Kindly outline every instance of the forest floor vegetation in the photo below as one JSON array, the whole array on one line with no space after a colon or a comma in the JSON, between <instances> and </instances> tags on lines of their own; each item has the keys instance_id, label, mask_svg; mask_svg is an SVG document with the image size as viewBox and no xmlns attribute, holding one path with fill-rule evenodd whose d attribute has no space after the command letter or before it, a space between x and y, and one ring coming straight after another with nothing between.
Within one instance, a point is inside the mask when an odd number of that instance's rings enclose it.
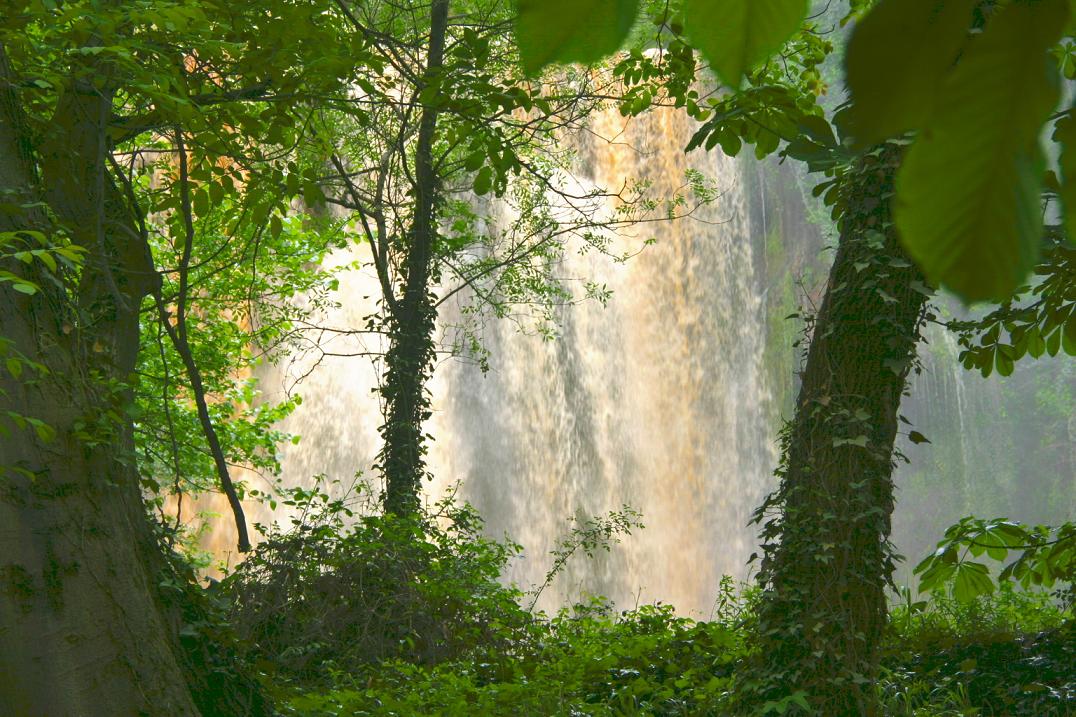
<instances>
[{"instance_id":1,"label":"forest floor vegetation","mask_svg":"<svg viewBox=\"0 0 1076 717\"><path fill-rule=\"evenodd\" d=\"M508 564L521 550L516 544L482 537L482 523L474 509L448 498L417 520L363 514L320 490L291 490L284 501L295 513L288 531L270 530L247 562L211 589L245 662L252 665L278 714L300 717L464 715L743 715L738 695L750 686L758 589L724 578L710 619L699 621L679 616L672 605L656 604L620 611L598 596L551 614L525 608L533 597L500 580ZM1076 641L1072 610L1051 593L1025 591L1002 584L997 592L966 602L944 597L915 602L905 590L891 610L877 691L886 716L1071 715L1076 704ZM763 705L760 714L806 714L807 696L799 692ZM608 532L597 541L617 539Z\"/></svg>"}]
</instances>

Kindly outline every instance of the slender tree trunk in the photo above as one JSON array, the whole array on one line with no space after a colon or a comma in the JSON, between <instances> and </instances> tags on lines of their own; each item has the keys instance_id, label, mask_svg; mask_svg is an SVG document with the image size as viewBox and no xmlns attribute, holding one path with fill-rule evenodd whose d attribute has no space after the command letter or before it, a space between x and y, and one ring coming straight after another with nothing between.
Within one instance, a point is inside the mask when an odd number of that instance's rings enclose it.
<instances>
[{"instance_id":1,"label":"slender tree trunk","mask_svg":"<svg viewBox=\"0 0 1076 717\"><path fill-rule=\"evenodd\" d=\"M0 283L0 331L10 356L20 356L46 367L42 374L25 365L22 372L0 371L0 415L10 411L46 422L56 436L20 430L4 416L0 439L0 692L0 714L36 716L197 715L178 648L178 624L161 599L164 558L153 534L133 463L132 422L126 411L131 391L124 386L134 368L138 346L138 308L156 277L149 255L105 169L103 132L112 101L106 92L75 81L62 100L49 134L39 147L30 147L16 91L0 46L0 191L6 204L46 202L57 220L88 253L77 287L66 289L55 284L40 266L10 262L3 267L36 282L42 290L30 297ZM0 231L39 230L49 234L55 229L33 205L16 213L0 213Z\"/></svg>"},{"instance_id":2,"label":"slender tree trunk","mask_svg":"<svg viewBox=\"0 0 1076 717\"><path fill-rule=\"evenodd\" d=\"M389 316L390 346L385 359L386 367L381 389L385 407L385 422L381 429L384 445L380 460L385 482L385 510L399 515L414 513L418 511L422 479L425 473L425 439L422 426L430 414L426 386L434 357L433 340L435 317L430 285L437 229L437 180L433 155L438 107L426 105L422 109L415 153L415 211L404 265L403 296ZM448 17L449 0L433 0L431 7L431 30L424 76L426 84L440 83Z\"/></svg>"},{"instance_id":3,"label":"slender tree trunk","mask_svg":"<svg viewBox=\"0 0 1076 717\"><path fill-rule=\"evenodd\" d=\"M894 499L891 481L899 406L915 351L927 292L921 275L903 255L890 222L889 208L900 151L888 146L867 156L842 178L840 240L823 302L816 318L794 419L786 430L780 486L759 511L757 519L770 515L763 529L764 554L760 578L765 589L760 615L762 671L770 696L803 690L821 715L874 714L870 681L876 669L876 651L887 617L885 590L891 579L894 558L889 540Z\"/></svg>"}]
</instances>

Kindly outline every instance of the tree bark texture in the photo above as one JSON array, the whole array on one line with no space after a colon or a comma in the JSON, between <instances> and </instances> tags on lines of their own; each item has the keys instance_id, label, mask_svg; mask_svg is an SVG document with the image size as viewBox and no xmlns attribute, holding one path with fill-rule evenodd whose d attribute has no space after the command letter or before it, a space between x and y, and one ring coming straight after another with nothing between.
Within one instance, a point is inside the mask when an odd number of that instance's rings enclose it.
<instances>
[{"instance_id":1,"label":"tree bark texture","mask_svg":"<svg viewBox=\"0 0 1076 717\"><path fill-rule=\"evenodd\" d=\"M138 309L157 279L147 247L132 223L130 211L105 170L104 128L112 102L109 92L76 77L65 91L46 135L32 141L24 126L18 92L0 46L0 193L8 209L0 213L0 232L37 230L49 235L60 229L88 252L76 286L62 286L40 265L9 261L2 267L37 283L42 289L31 297L13 290L10 283L0 284L0 335L19 356L42 365L48 372L0 370L0 422L8 411L44 421L56 434L51 439L7 422L0 434L0 698L1 714L35 716L198 715L182 665L176 613L165 608L161 585L165 561L147 514L133 461L132 421L126 412L131 392L125 385L134 369L138 347ZM54 217L33 206L33 202L44 202Z\"/></svg>"},{"instance_id":2,"label":"tree bark texture","mask_svg":"<svg viewBox=\"0 0 1076 717\"><path fill-rule=\"evenodd\" d=\"M756 520L765 521L762 533L764 553L760 576L764 591L760 615L762 674L770 696L803 690L821 715L861 715L874 713L869 681L876 670L876 651L887 617L885 590L891 579L894 558L889 540L894 499L892 477L900 401L915 354L925 302L930 292L921 275L900 249L890 218L893 178L900 156L899 149L886 146L867 155L839 179L840 239L824 298L815 320L794 418L786 428L780 486L756 514Z\"/></svg>"},{"instance_id":3,"label":"tree bark texture","mask_svg":"<svg viewBox=\"0 0 1076 717\"><path fill-rule=\"evenodd\" d=\"M385 422L381 429L384 444L380 462L385 481L385 510L398 515L413 514L419 510L422 478L425 474L425 435L422 427L430 414L426 385L434 358L433 337L436 315L431 295L431 278L437 234L437 198L438 184L433 155L438 106L426 105L422 109L415 152L415 211L404 262L403 295L389 312L390 346L385 358L386 370L382 380L381 393L384 402ZM431 30L424 76L426 84L440 83L448 20L449 0L434 0L431 6Z\"/></svg>"}]
</instances>

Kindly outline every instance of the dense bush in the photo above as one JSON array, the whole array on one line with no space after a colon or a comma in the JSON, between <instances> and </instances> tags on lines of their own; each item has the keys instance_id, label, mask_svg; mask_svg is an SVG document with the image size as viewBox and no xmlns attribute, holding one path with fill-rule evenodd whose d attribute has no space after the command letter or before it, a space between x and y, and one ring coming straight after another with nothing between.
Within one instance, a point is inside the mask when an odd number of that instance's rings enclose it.
<instances>
[{"instance_id":1,"label":"dense bush","mask_svg":"<svg viewBox=\"0 0 1076 717\"><path fill-rule=\"evenodd\" d=\"M1022 592L1009 583L1001 583L997 592L967 602L937 595L930 603L909 601L893 610L884 663L884 678L880 686L890 715L1015 715L1041 716L1073 714L1076 703L1076 632L1069 612L1060 609L1055 597L1045 592Z\"/></svg>"},{"instance_id":2,"label":"dense bush","mask_svg":"<svg viewBox=\"0 0 1076 717\"><path fill-rule=\"evenodd\" d=\"M270 529L251 556L219 586L232 602L232 623L253 654L283 679L322 683L333 665L351 670L397 658L418 665L432 665L479 649L510 653L529 616L519 606L519 592L497 582L508 560L519 550L516 545L488 540L480 535L481 521L470 507L446 499L427 514L414 518L358 514L348 497L335 499L317 488L288 490L284 502L296 512L290 531ZM359 503L367 494L360 484Z\"/></svg>"}]
</instances>

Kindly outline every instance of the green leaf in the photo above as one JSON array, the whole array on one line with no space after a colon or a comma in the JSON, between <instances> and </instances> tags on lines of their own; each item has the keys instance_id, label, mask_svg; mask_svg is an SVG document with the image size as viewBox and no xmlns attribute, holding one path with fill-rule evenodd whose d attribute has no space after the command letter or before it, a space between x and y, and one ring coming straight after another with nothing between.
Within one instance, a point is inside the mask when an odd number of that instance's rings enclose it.
<instances>
[{"instance_id":1,"label":"green leaf","mask_svg":"<svg viewBox=\"0 0 1076 717\"><path fill-rule=\"evenodd\" d=\"M617 51L627 36L637 17L639 2L635 0L518 0L515 28L521 63L525 72L532 77L548 64L575 62L590 64Z\"/></svg>"},{"instance_id":2,"label":"green leaf","mask_svg":"<svg viewBox=\"0 0 1076 717\"><path fill-rule=\"evenodd\" d=\"M48 251L42 250L35 250L34 254L40 261L46 265L51 272L55 273L57 269L57 264L54 258Z\"/></svg>"},{"instance_id":3,"label":"green leaf","mask_svg":"<svg viewBox=\"0 0 1076 717\"><path fill-rule=\"evenodd\" d=\"M953 597L960 602L969 602L980 595L992 593L995 588L994 584L985 565L973 562L961 562L956 565L953 581Z\"/></svg>"},{"instance_id":4,"label":"green leaf","mask_svg":"<svg viewBox=\"0 0 1076 717\"><path fill-rule=\"evenodd\" d=\"M684 20L685 32L709 63L714 71L725 84L738 88L745 73L777 51L797 30L807 13L810 0L686 0L684 7Z\"/></svg>"},{"instance_id":5,"label":"green leaf","mask_svg":"<svg viewBox=\"0 0 1076 717\"><path fill-rule=\"evenodd\" d=\"M55 429L51 426L37 419L28 419L32 425L36 434L41 441L45 443L49 443L55 439L56 433Z\"/></svg>"},{"instance_id":6,"label":"green leaf","mask_svg":"<svg viewBox=\"0 0 1076 717\"><path fill-rule=\"evenodd\" d=\"M487 194L491 189L493 181L493 172L490 167L484 166L476 175L474 180L473 187L474 193L480 196Z\"/></svg>"},{"instance_id":7,"label":"green leaf","mask_svg":"<svg viewBox=\"0 0 1076 717\"><path fill-rule=\"evenodd\" d=\"M995 366L999 375L1006 377L1012 375L1014 368L1014 361L1002 351L998 351L995 355Z\"/></svg>"},{"instance_id":8,"label":"green leaf","mask_svg":"<svg viewBox=\"0 0 1076 717\"><path fill-rule=\"evenodd\" d=\"M915 444L928 443L932 443L928 438L918 431L913 430L908 434L910 440Z\"/></svg>"},{"instance_id":9,"label":"green leaf","mask_svg":"<svg viewBox=\"0 0 1076 717\"><path fill-rule=\"evenodd\" d=\"M1060 197L1065 213L1065 225L1067 234L1071 242L1076 236L1076 108L1070 110L1056 123L1053 139L1061 145L1059 164L1061 175Z\"/></svg>"},{"instance_id":10,"label":"green leaf","mask_svg":"<svg viewBox=\"0 0 1076 717\"><path fill-rule=\"evenodd\" d=\"M934 106L944 79L966 38L976 0L883 0L856 27L849 42L846 58L846 74L852 101L849 111L849 121L858 145L865 146L919 127L927 120Z\"/></svg>"},{"instance_id":11,"label":"green leaf","mask_svg":"<svg viewBox=\"0 0 1076 717\"><path fill-rule=\"evenodd\" d=\"M1034 3L1013 3L991 20L982 35L972 42L943 87L934 114L906 156L897 177L895 220L903 244L933 283L944 283L966 301L1006 299L1022 282L1036 262L1041 241L1042 220L1039 206L1044 163L1036 137L1059 96L1058 75L1046 50L1058 39L1069 9L1066 0L1044 0Z\"/></svg>"},{"instance_id":12,"label":"green leaf","mask_svg":"<svg viewBox=\"0 0 1076 717\"><path fill-rule=\"evenodd\" d=\"M955 565L944 563L934 559L929 559L929 565L926 560L915 569L921 576L919 586L919 593L938 592L948 581L956 570Z\"/></svg>"}]
</instances>

